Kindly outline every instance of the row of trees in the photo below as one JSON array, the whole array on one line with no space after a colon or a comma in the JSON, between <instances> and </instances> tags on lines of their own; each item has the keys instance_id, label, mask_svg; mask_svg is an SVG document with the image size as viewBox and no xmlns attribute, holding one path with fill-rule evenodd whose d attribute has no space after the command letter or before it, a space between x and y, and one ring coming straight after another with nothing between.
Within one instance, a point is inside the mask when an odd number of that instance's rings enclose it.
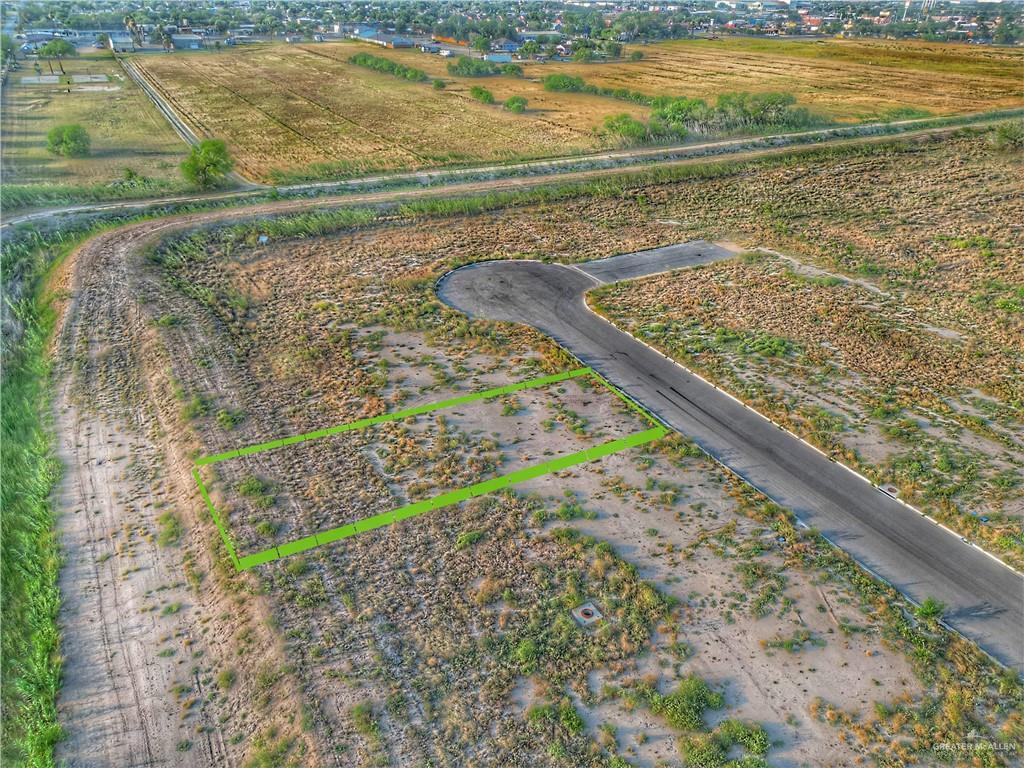
<instances>
[{"instance_id":1,"label":"row of trees","mask_svg":"<svg viewBox=\"0 0 1024 768\"><path fill-rule=\"evenodd\" d=\"M795 106L796 100L791 94L779 93L756 94L739 92L721 94L713 105L701 99L684 97L652 99L650 105L654 108L647 123L625 113L609 116L603 125L607 132L630 144L661 140L682 139L692 134L703 135L718 135L736 133L758 133L770 130L799 130L822 124L822 120L804 108Z\"/></svg>"},{"instance_id":2,"label":"row of trees","mask_svg":"<svg viewBox=\"0 0 1024 768\"><path fill-rule=\"evenodd\" d=\"M349 57L349 63L376 71L381 72L412 81L419 82L429 79L427 74L422 70L406 66L387 58L362 52Z\"/></svg>"}]
</instances>

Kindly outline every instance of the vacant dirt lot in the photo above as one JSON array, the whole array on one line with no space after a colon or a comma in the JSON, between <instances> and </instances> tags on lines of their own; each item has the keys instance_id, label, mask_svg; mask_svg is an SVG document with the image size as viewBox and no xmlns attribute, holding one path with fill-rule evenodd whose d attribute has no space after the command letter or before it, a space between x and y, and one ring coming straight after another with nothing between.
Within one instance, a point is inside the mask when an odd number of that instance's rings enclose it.
<instances>
[{"instance_id":1,"label":"vacant dirt lot","mask_svg":"<svg viewBox=\"0 0 1024 768\"><path fill-rule=\"evenodd\" d=\"M1021 104L1018 63L1011 53L964 46L829 42L799 43L732 40L665 43L643 47L643 61L594 64L524 63L524 77L461 78L448 76L445 59L410 50L383 50L352 42L255 47L229 52L140 57L135 60L198 132L227 140L243 173L258 179L335 175L466 162L484 162L578 153L612 145L618 140L600 133L606 116L622 113L644 118L650 110L630 102L584 94L546 92L540 82L545 75L563 71L602 86L628 89L653 95L714 97L723 92L747 90L792 92L801 104L839 122L878 119L916 111L938 114L969 112ZM349 56L365 51L417 68L448 83L444 91L347 64ZM512 96L525 96L530 104L526 113L517 116L502 109L501 102ZM476 84L492 91L497 103L484 106L469 95Z\"/></svg>"},{"instance_id":2,"label":"vacant dirt lot","mask_svg":"<svg viewBox=\"0 0 1024 768\"><path fill-rule=\"evenodd\" d=\"M1024 436L1021 413L1024 322L1021 303L1024 259L1017 231L1021 215L1018 157L993 151L978 139L960 139L916 154L846 161L839 179L827 168L792 168L765 185L766 176L741 188L731 181L706 185L692 198L668 204L674 216L715 220L715 230L750 246L772 242L778 252L757 251L740 260L609 288L593 298L593 304L629 330L700 370L827 450L838 451L881 483L894 483L906 497L1019 564L1022 551Z\"/></svg>"},{"instance_id":3,"label":"vacant dirt lot","mask_svg":"<svg viewBox=\"0 0 1024 768\"><path fill-rule=\"evenodd\" d=\"M90 269L67 283L67 319L59 336L69 403L96 418L121 420L144 404L148 418L127 427L155 452L142 478L161 486L181 525L177 541L164 537L163 508L148 510L138 488L99 507L145 528L169 564L180 554L184 581L166 596L133 549L117 557L121 588L136 593L144 630L160 616L184 638L204 638L196 651L141 632L112 642L180 672L170 689L139 690L134 708L124 678L113 673L75 682L74 700L126 701L128 709L185 714L130 740L136 749L181 741L180 763L201 765L215 747L218 762L245 765L535 765L568 766L678 765L701 749L760 758L782 765L865 762L889 757L929 764L943 743L965 741L971 731L1008 742L1019 726L1020 685L929 621L918 622L896 595L878 586L757 494L728 478L679 437L536 481L512 494L495 494L236 575L228 569L215 529L186 472L195 456L377 414L410 403L573 366L553 345L522 328L468 321L440 304L431 290L437 277L458 262L534 256L572 262L691 238L742 234L782 248L777 222L758 207L769 194L782 201L833 194L816 205L841 204L840 183L859 186L847 206L878 186L873 175L851 175L863 155L824 157L811 173L791 162L702 181L686 181L466 217L405 219L258 246L213 232L149 252L144 230L127 244L90 252ZM559 410L528 398L452 415L451 429L410 423L369 450L352 443L323 443L323 454L248 488L244 498L286 520L351 515L366 491L412 498L418 484L487 471L480 457L513 452L516 436L533 439L531 455L632 418L608 394L565 389L575 400ZM975 172L1011 177L1010 163L970 137L942 144L873 151L875 167L950 170L953 157L967 157ZM119 470L88 462L89 442L67 431L85 478ZM589 599L605 617L588 628L575 623L569 611ZM197 659L174 668L162 652L187 648ZM82 615L67 636L95 646ZM392 438L424 460L401 466Z\"/></svg>"}]
</instances>

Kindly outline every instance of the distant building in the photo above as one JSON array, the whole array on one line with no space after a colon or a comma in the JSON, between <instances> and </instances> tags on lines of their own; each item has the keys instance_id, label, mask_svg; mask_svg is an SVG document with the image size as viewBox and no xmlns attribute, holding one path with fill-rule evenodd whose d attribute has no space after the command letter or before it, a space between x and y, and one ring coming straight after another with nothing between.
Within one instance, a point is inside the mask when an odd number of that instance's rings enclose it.
<instances>
[{"instance_id":1,"label":"distant building","mask_svg":"<svg viewBox=\"0 0 1024 768\"><path fill-rule=\"evenodd\" d=\"M495 52L513 53L517 52L521 46L519 42L503 38L493 42L491 47Z\"/></svg>"},{"instance_id":2,"label":"distant building","mask_svg":"<svg viewBox=\"0 0 1024 768\"><path fill-rule=\"evenodd\" d=\"M108 35L108 46L111 51L118 53L134 52L135 48L134 41L131 36L123 35Z\"/></svg>"},{"instance_id":3,"label":"distant building","mask_svg":"<svg viewBox=\"0 0 1024 768\"><path fill-rule=\"evenodd\" d=\"M176 50L196 50L204 48L203 38L195 34L172 34L171 38L173 46Z\"/></svg>"},{"instance_id":4,"label":"distant building","mask_svg":"<svg viewBox=\"0 0 1024 768\"><path fill-rule=\"evenodd\" d=\"M518 33L519 38L524 41L543 39L550 41L560 40L563 36L559 31L553 30L525 30Z\"/></svg>"},{"instance_id":5,"label":"distant building","mask_svg":"<svg viewBox=\"0 0 1024 768\"><path fill-rule=\"evenodd\" d=\"M27 43L44 43L54 39L58 36L56 33L48 31L29 31L25 33L24 38Z\"/></svg>"}]
</instances>

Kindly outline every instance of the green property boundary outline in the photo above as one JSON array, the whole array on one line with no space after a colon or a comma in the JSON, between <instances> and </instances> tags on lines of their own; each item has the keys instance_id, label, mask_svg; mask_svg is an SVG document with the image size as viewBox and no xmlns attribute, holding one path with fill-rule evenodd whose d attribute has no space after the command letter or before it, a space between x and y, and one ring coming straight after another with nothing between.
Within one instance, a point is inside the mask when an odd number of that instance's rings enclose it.
<instances>
[{"instance_id":1,"label":"green property boundary outline","mask_svg":"<svg viewBox=\"0 0 1024 768\"><path fill-rule=\"evenodd\" d=\"M588 366L570 371L529 380L336 426L246 447L197 459L192 473L205 503L219 531L222 541L235 568L239 571L378 528L508 487L519 483L638 446L665 436L671 431L656 421L652 415ZM509 394L526 389L536 388L589 375L609 390L651 424L652 428L587 449L519 470L360 520L240 557L228 530L212 501L200 472L200 467L295 444L449 408L459 405Z\"/></svg>"}]
</instances>

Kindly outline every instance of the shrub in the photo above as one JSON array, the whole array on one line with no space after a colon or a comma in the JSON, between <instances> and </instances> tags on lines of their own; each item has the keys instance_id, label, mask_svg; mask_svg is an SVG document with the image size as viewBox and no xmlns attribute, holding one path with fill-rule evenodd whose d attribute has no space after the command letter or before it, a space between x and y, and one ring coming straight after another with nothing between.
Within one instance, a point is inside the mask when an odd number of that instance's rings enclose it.
<instances>
[{"instance_id":1,"label":"shrub","mask_svg":"<svg viewBox=\"0 0 1024 768\"><path fill-rule=\"evenodd\" d=\"M480 530L476 530L474 531L468 531L461 533L457 536L454 548L457 551L465 549L476 543L484 537L484 531Z\"/></svg>"},{"instance_id":2,"label":"shrub","mask_svg":"<svg viewBox=\"0 0 1024 768\"><path fill-rule=\"evenodd\" d=\"M229 690L234 686L236 679L236 674L233 668L227 668L220 672L217 679L218 686L223 691Z\"/></svg>"},{"instance_id":3,"label":"shrub","mask_svg":"<svg viewBox=\"0 0 1024 768\"><path fill-rule=\"evenodd\" d=\"M996 149L1005 150L1019 150L1024 149L1024 121L1019 120L1002 123L996 126L991 135L990 140L992 144Z\"/></svg>"},{"instance_id":4,"label":"shrub","mask_svg":"<svg viewBox=\"0 0 1024 768\"><path fill-rule=\"evenodd\" d=\"M651 695L650 704L652 712L663 717L670 726L681 731L689 731L700 730L704 728L703 716L706 709L720 709L724 704L724 698L721 694L711 690L704 680L692 674L681 681L675 692L665 695L655 693Z\"/></svg>"},{"instance_id":5,"label":"shrub","mask_svg":"<svg viewBox=\"0 0 1024 768\"><path fill-rule=\"evenodd\" d=\"M493 94L488 90L479 86L473 86L470 91L471 97L485 104L494 104L494 99Z\"/></svg>"},{"instance_id":6,"label":"shrub","mask_svg":"<svg viewBox=\"0 0 1024 768\"><path fill-rule=\"evenodd\" d=\"M582 78L561 74L550 74L545 77L542 82L545 90L560 92L577 92L584 91L586 85Z\"/></svg>"},{"instance_id":7,"label":"shrub","mask_svg":"<svg viewBox=\"0 0 1024 768\"><path fill-rule=\"evenodd\" d=\"M249 476L237 484L236 489L239 494L251 500L259 509L266 509L273 505L274 501L274 497L270 493L269 487L261 480L255 476Z\"/></svg>"},{"instance_id":8,"label":"shrub","mask_svg":"<svg viewBox=\"0 0 1024 768\"><path fill-rule=\"evenodd\" d=\"M219 185L234 166L224 142L220 140L207 139L192 147L189 157L181 164L180 168L187 181L203 189L214 187Z\"/></svg>"},{"instance_id":9,"label":"shrub","mask_svg":"<svg viewBox=\"0 0 1024 768\"><path fill-rule=\"evenodd\" d=\"M183 530L180 520L173 512L169 511L162 514L158 519L159 530L157 538L159 546L171 546L178 543L181 537Z\"/></svg>"},{"instance_id":10,"label":"shrub","mask_svg":"<svg viewBox=\"0 0 1024 768\"><path fill-rule=\"evenodd\" d=\"M242 422L245 416L243 411L230 411L226 409L220 409L216 415L216 422L225 430L230 430Z\"/></svg>"},{"instance_id":11,"label":"shrub","mask_svg":"<svg viewBox=\"0 0 1024 768\"><path fill-rule=\"evenodd\" d=\"M559 724L571 735L576 736L583 732L585 724L583 719L573 706L572 704L567 701L560 706L559 719Z\"/></svg>"},{"instance_id":12,"label":"shrub","mask_svg":"<svg viewBox=\"0 0 1024 768\"><path fill-rule=\"evenodd\" d=\"M648 127L642 122L625 113L606 116L604 123L605 130L629 143L638 143L646 140L649 136Z\"/></svg>"},{"instance_id":13,"label":"shrub","mask_svg":"<svg viewBox=\"0 0 1024 768\"><path fill-rule=\"evenodd\" d=\"M80 125L72 124L54 126L47 134L47 148L50 152L61 156L77 158L89 156L91 141L87 131Z\"/></svg>"},{"instance_id":14,"label":"shrub","mask_svg":"<svg viewBox=\"0 0 1024 768\"><path fill-rule=\"evenodd\" d=\"M434 79L432 86L434 90L443 90L446 86L445 80L440 79Z\"/></svg>"},{"instance_id":15,"label":"shrub","mask_svg":"<svg viewBox=\"0 0 1024 768\"><path fill-rule=\"evenodd\" d=\"M504 105L507 110L516 113L521 113L525 111L528 103L527 98L520 96L513 96L505 101Z\"/></svg>"},{"instance_id":16,"label":"shrub","mask_svg":"<svg viewBox=\"0 0 1024 768\"><path fill-rule=\"evenodd\" d=\"M920 619L927 622L940 620L946 608L945 604L933 597L927 597L915 611L915 615Z\"/></svg>"}]
</instances>

